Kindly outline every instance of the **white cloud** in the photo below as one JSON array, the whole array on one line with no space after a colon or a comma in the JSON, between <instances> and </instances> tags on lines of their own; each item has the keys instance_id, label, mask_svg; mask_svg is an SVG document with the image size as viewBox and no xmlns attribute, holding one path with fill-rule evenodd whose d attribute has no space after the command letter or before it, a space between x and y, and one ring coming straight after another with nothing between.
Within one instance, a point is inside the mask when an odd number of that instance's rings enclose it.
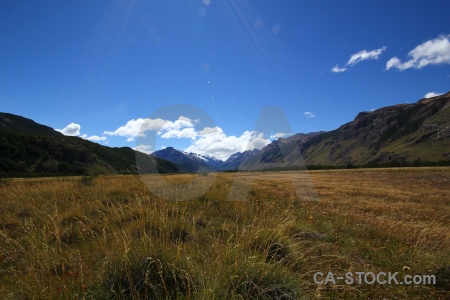
<instances>
[{"instance_id":1,"label":"white cloud","mask_svg":"<svg viewBox=\"0 0 450 300\"><path fill-rule=\"evenodd\" d=\"M99 141L106 141L107 139L107 137L94 135L90 136L88 136L85 134L81 135L80 137L87 140L98 142Z\"/></svg>"},{"instance_id":2,"label":"white cloud","mask_svg":"<svg viewBox=\"0 0 450 300\"><path fill-rule=\"evenodd\" d=\"M176 139L182 138L186 138L194 140L197 136L197 133L194 128L184 128L182 129L172 129L168 131L161 135L161 138L167 139L174 138L178 138Z\"/></svg>"},{"instance_id":3,"label":"white cloud","mask_svg":"<svg viewBox=\"0 0 450 300\"><path fill-rule=\"evenodd\" d=\"M410 59L402 63L401 60L396 57L391 58L386 64L386 71L392 68L396 68L399 70L405 70L411 68L420 69L428 65L450 64L450 35L442 35L434 39L429 40L417 46L407 54Z\"/></svg>"},{"instance_id":4,"label":"white cloud","mask_svg":"<svg viewBox=\"0 0 450 300\"><path fill-rule=\"evenodd\" d=\"M402 65L400 60L396 57L394 57L387 61L386 66L386 70L388 70L394 67L398 68L399 69L404 70L404 69L412 67L412 64L408 65L410 66L405 66L408 64L406 63Z\"/></svg>"},{"instance_id":5,"label":"white cloud","mask_svg":"<svg viewBox=\"0 0 450 300\"><path fill-rule=\"evenodd\" d=\"M63 129L54 129L68 136L78 136L84 139L96 142L105 141L107 141L107 137L94 135L90 136L88 136L85 134L80 135L81 126L78 124L72 122Z\"/></svg>"},{"instance_id":6,"label":"white cloud","mask_svg":"<svg viewBox=\"0 0 450 300\"><path fill-rule=\"evenodd\" d=\"M177 119L179 120L186 121L192 124L196 124L199 123L199 119L191 120L190 118L182 116L181 116Z\"/></svg>"},{"instance_id":7,"label":"white cloud","mask_svg":"<svg viewBox=\"0 0 450 300\"><path fill-rule=\"evenodd\" d=\"M430 93L425 94L424 98L430 98L442 95L442 93L428 92Z\"/></svg>"},{"instance_id":8,"label":"white cloud","mask_svg":"<svg viewBox=\"0 0 450 300\"><path fill-rule=\"evenodd\" d=\"M152 131L157 132L157 134L166 139L175 138L183 138L196 139L197 134L194 128L194 124L198 123L199 119L193 120L180 115L179 119L173 122L168 120L164 120L160 118L155 119L145 118L147 119L140 118L131 120L114 131L104 131L103 135L117 136L126 137L128 142L132 141L137 137L145 137L146 132Z\"/></svg>"},{"instance_id":9,"label":"white cloud","mask_svg":"<svg viewBox=\"0 0 450 300\"><path fill-rule=\"evenodd\" d=\"M348 69L344 67L342 68L341 68L337 65L335 66L332 68L331 67L331 72L335 73L339 73L347 71Z\"/></svg>"},{"instance_id":10,"label":"white cloud","mask_svg":"<svg viewBox=\"0 0 450 300\"><path fill-rule=\"evenodd\" d=\"M358 63L365 60L378 59L379 56L387 49L386 47L382 47L382 48L374 50L369 51L365 50L363 50L351 55L351 56L347 63L347 66L353 66Z\"/></svg>"},{"instance_id":11,"label":"white cloud","mask_svg":"<svg viewBox=\"0 0 450 300\"><path fill-rule=\"evenodd\" d=\"M161 128L159 132L160 135L163 131L179 131L186 128L193 128L194 126L191 120L190 119L186 120L187 119L183 117L179 117L181 118L173 122L169 121L166 121L166 122Z\"/></svg>"},{"instance_id":12,"label":"white cloud","mask_svg":"<svg viewBox=\"0 0 450 300\"><path fill-rule=\"evenodd\" d=\"M124 125L120 127L114 131L104 131L104 135L116 136L127 137L127 141L129 142L133 141L135 137L139 135L141 136L145 136L145 132L152 131L156 131L162 128L168 121L159 118L155 119L146 118L148 119L138 118L137 120L133 119L129 121Z\"/></svg>"},{"instance_id":13,"label":"white cloud","mask_svg":"<svg viewBox=\"0 0 450 300\"><path fill-rule=\"evenodd\" d=\"M352 67L358 63L365 60L369 60L378 59L378 58L387 48L388 47L383 47L381 48L369 51L365 50L362 50L358 52L351 55L347 63L346 64L347 67ZM330 69L332 73L340 73L344 72L348 70L348 68L344 67L341 68L337 65Z\"/></svg>"},{"instance_id":14,"label":"white cloud","mask_svg":"<svg viewBox=\"0 0 450 300\"><path fill-rule=\"evenodd\" d=\"M202 135L198 135L198 139L194 141L192 145L185 149L186 152L191 152L213 156L222 160L226 160L228 157L237 152L242 152L247 150L260 149L270 143L270 140L264 138L263 133L258 133L250 131L246 131L240 136L227 136L220 127L215 127L216 131Z\"/></svg>"},{"instance_id":15,"label":"white cloud","mask_svg":"<svg viewBox=\"0 0 450 300\"><path fill-rule=\"evenodd\" d=\"M308 111L303 113L305 114L304 115L308 118L313 118L317 116L313 113Z\"/></svg>"},{"instance_id":16,"label":"white cloud","mask_svg":"<svg viewBox=\"0 0 450 300\"><path fill-rule=\"evenodd\" d=\"M271 134L270 139L273 139L284 138L292 135L292 133L276 133L272 135Z\"/></svg>"},{"instance_id":17,"label":"white cloud","mask_svg":"<svg viewBox=\"0 0 450 300\"><path fill-rule=\"evenodd\" d=\"M153 151L152 152L152 147L149 145L139 145L134 148L133 149L140 152L147 154L151 154Z\"/></svg>"},{"instance_id":18,"label":"white cloud","mask_svg":"<svg viewBox=\"0 0 450 300\"><path fill-rule=\"evenodd\" d=\"M65 135L70 136L79 136L81 127L80 125L72 122L64 128L62 129L55 129L55 130L60 132Z\"/></svg>"},{"instance_id":19,"label":"white cloud","mask_svg":"<svg viewBox=\"0 0 450 300\"><path fill-rule=\"evenodd\" d=\"M199 120L192 120L186 117L180 116L179 119L174 122L168 121L161 129L158 133L161 137L165 139L176 138L186 138L194 140L197 136L197 133L194 127L194 124L199 122Z\"/></svg>"},{"instance_id":20,"label":"white cloud","mask_svg":"<svg viewBox=\"0 0 450 300\"><path fill-rule=\"evenodd\" d=\"M198 130L198 135L202 135L218 132L220 128L218 127L205 127L203 130L199 131Z\"/></svg>"},{"instance_id":21,"label":"white cloud","mask_svg":"<svg viewBox=\"0 0 450 300\"><path fill-rule=\"evenodd\" d=\"M241 136L227 136L220 127L206 127L198 131L194 126L200 120L192 120L181 115L175 122L159 119L132 119L125 124L114 131L105 131L104 134L109 135L126 137L128 141L132 141L139 135L144 135L144 132L153 131L162 139L183 138L190 139L192 143L185 151L212 156L225 160L231 155L237 152L242 152L247 150L260 149L270 143L270 139L264 137L263 133L258 133L251 131L245 131ZM135 149L145 153L149 153L153 150L144 145L138 145ZM286 136L286 133L277 133L273 136L278 137Z\"/></svg>"}]
</instances>

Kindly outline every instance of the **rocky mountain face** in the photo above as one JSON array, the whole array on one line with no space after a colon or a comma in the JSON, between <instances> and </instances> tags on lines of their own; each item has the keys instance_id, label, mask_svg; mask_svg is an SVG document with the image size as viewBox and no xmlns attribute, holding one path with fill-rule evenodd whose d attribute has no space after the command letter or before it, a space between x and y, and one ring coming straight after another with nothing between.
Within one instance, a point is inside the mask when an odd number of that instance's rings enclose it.
<instances>
[{"instance_id":1,"label":"rocky mountain face","mask_svg":"<svg viewBox=\"0 0 450 300\"><path fill-rule=\"evenodd\" d=\"M181 167L181 171L186 172L207 172L215 170L207 161L195 154L190 154L176 149L172 147L168 147L161 150L156 151L151 154L151 156L163 159L171 162Z\"/></svg>"},{"instance_id":2,"label":"rocky mountain face","mask_svg":"<svg viewBox=\"0 0 450 300\"><path fill-rule=\"evenodd\" d=\"M239 169L240 165L252 158L259 152L258 148L253 150L249 150L242 152L238 152L232 155L224 162L223 161L221 165L219 165L219 169L222 170L235 170Z\"/></svg>"},{"instance_id":3,"label":"rocky mountain face","mask_svg":"<svg viewBox=\"0 0 450 300\"><path fill-rule=\"evenodd\" d=\"M221 160L211 156L203 154L194 153L190 152L191 153L182 152L184 153L201 164L204 164L208 166L209 168L218 170L222 166L224 162Z\"/></svg>"},{"instance_id":4,"label":"rocky mountain face","mask_svg":"<svg viewBox=\"0 0 450 300\"><path fill-rule=\"evenodd\" d=\"M427 99L423 99L413 104L401 104L378 109L374 111L359 113L354 120L330 132L315 133L307 135L294 135L287 139L280 139L263 148L258 155L243 165L242 169L258 169L282 167L297 165L322 165L333 166L353 164L357 164L404 163L411 163L415 161L430 162L450 161L450 93L447 94Z\"/></svg>"},{"instance_id":5,"label":"rocky mountain face","mask_svg":"<svg viewBox=\"0 0 450 300\"><path fill-rule=\"evenodd\" d=\"M242 163L255 156L259 151L257 149L234 153L225 161L206 155L194 153L189 153L175 149L172 147L168 147L161 150L156 151L152 153L153 156L165 159L178 165L183 167L183 171L188 172L198 172L198 170L205 171L220 171L237 170Z\"/></svg>"},{"instance_id":6,"label":"rocky mountain face","mask_svg":"<svg viewBox=\"0 0 450 300\"><path fill-rule=\"evenodd\" d=\"M180 168L172 163L162 159L156 159L143 153L135 151L129 147L113 148L100 145L77 137L65 136L49 127L37 123L31 120L12 114L0 113L0 177L19 177L42 176L77 175L114 174L137 174L139 170L145 174L146 170L140 170L136 163L137 157L142 162L142 166L149 165L156 165L157 171L163 173L178 173Z\"/></svg>"}]
</instances>

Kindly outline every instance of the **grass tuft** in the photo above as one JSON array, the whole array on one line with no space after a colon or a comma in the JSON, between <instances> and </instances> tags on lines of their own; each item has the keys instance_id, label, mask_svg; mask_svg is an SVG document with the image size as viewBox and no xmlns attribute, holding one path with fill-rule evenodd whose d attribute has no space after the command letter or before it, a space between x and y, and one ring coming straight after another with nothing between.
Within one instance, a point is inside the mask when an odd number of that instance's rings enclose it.
<instances>
[{"instance_id":1,"label":"grass tuft","mask_svg":"<svg viewBox=\"0 0 450 300\"><path fill-rule=\"evenodd\" d=\"M194 292L195 288L193 280L190 274L167 254L160 253L156 255L151 255L147 256L142 253L130 253L123 257L108 263L107 271L104 275L102 287L106 298L113 299L175 299L189 296Z\"/></svg>"}]
</instances>

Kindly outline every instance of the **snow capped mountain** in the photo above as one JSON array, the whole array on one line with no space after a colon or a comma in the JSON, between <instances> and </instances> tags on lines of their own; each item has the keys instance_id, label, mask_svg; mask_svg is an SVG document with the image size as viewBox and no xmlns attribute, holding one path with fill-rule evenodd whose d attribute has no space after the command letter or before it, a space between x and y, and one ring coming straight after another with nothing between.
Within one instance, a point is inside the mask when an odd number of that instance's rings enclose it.
<instances>
[{"instance_id":1,"label":"snow capped mountain","mask_svg":"<svg viewBox=\"0 0 450 300\"><path fill-rule=\"evenodd\" d=\"M220 160L211 156L205 155L207 154L202 154L190 152L180 151L187 155L195 159L198 158L202 159L203 161L208 162L212 160L215 161L220 161Z\"/></svg>"},{"instance_id":2,"label":"snow capped mountain","mask_svg":"<svg viewBox=\"0 0 450 300\"><path fill-rule=\"evenodd\" d=\"M186 171L191 172L196 172L200 167L207 168L211 170L225 171L226 170L234 170L238 168L241 163L255 155L260 151L258 149L241 152L238 152L232 155L225 161L221 160L209 155L182 151L169 147L165 148L165 149L153 152L152 155L156 157L162 158L179 165L183 166Z\"/></svg>"},{"instance_id":3,"label":"snow capped mountain","mask_svg":"<svg viewBox=\"0 0 450 300\"><path fill-rule=\"evenodd\" d=\"M216 169L222 165L225 162L221 160L209 155L196 153L190 152L191 153L184 152L183 153L187 155L193 159L200 162L207 163L207 165L208 165L213 168Z\"/></svg>"}]
</instances>

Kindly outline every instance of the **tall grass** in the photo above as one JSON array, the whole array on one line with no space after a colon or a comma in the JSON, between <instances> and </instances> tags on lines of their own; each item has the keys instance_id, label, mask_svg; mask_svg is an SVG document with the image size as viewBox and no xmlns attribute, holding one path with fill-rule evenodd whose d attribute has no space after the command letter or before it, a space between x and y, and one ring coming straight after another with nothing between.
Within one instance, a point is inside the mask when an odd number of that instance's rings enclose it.
<instances>
[{"instance_id":1,"label":"tall grass","mask_svg":"<svg viewBox=\"0 0 450 300\"><path fill-rule=\"evenodd\" d=\"M304 178L305 172L224 173L217 176L199 176L199 182L207 191L189 201L173 201L164 199L164 194L171 198L184 191L181 184L187 184L194 175L163 176L168 185L155 180L156 193L152 193L152 177L124 176L97 177L93 179L71 178L14 179L0 186L0 295L6 299L84 298L89 299L288 299L343 298L349 299L388 298L447 299L449 294L448 276L450 263L450 168L417 168L413 169L393 169L313 171L311 175L320 201L300 201L291 179ZM315 285L312 274L319 272L341 275L348 271L397 272L401 274L439 274L437 286L375 285ZM235 176L241 176L242 191L249 191L246 195L233 195L243 201L227 201ZM172 186L172 190L162 191L161 186Z\"/></svg>"}]
</instances>

